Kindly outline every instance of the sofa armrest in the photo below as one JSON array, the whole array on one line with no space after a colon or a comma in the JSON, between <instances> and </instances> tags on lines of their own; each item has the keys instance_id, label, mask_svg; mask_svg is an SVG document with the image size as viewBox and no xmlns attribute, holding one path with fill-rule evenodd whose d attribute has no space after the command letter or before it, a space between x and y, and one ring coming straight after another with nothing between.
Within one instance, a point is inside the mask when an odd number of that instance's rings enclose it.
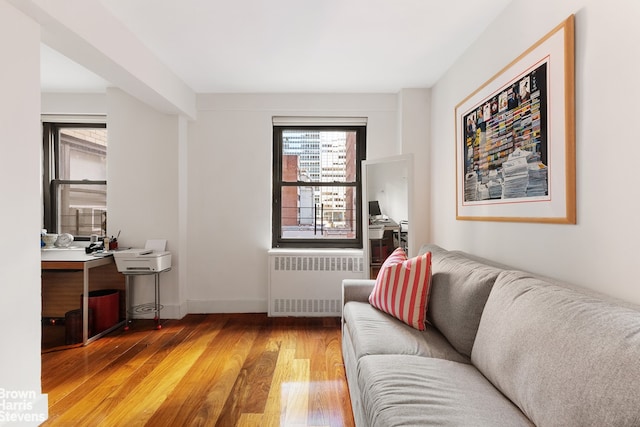
<instances>
[{"instance_id":1,"label":"sofa armrest","mask_svg":"<svg viewBox=\"0 0 640 427\"><path fill-rule=\"evenodd\" d=\"M368 302L368 299L375 284L375 280L369 279L344 279L342 282L342 303L343 305L350 301Z\"/></svg>"}]
</instances>

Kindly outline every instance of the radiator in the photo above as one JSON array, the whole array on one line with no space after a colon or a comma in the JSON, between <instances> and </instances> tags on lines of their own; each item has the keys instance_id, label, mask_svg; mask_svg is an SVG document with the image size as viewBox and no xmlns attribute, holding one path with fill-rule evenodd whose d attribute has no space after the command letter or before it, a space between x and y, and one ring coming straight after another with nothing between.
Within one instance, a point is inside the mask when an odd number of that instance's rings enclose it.
<instances>
[{"instance_id":1,"label":"radiator","mask_svg":"<svg viewBox=\"0 0 640 427\"><path fill-rule=\"evenodd\" d=\"M364 253L360 250L290 250L274 249L269 251L268 293L269 307L268 312L269 316L341 316L342 302L341 283L343 279L360 279L365 277Z\"/></svg>"}]
</instances>

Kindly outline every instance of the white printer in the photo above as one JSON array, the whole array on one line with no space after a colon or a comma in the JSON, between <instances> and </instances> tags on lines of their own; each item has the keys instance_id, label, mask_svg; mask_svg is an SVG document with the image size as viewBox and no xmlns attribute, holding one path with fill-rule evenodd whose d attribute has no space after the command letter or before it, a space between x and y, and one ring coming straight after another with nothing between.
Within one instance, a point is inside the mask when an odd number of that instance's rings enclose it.
<instances>
[{"instance_id":1,"label":"white printer","mask_svg":"<svg viewBox=\"0 0 640 427\"><path fill-rule=\"evenodd\" d=\"M160 251L146 248L144 249L127 249L114 252L114 256L118 271L122 273L160 272L171 268L171 253L168 251Z\"/></svg>"}]
</instances>

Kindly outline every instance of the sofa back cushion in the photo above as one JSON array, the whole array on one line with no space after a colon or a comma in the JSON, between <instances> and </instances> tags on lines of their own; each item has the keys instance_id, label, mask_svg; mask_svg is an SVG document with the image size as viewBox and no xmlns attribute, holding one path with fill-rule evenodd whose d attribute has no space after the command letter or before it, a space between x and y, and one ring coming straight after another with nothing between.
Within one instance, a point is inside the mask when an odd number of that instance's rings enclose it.
<instances>
[{"instance_id":1,"label":"sofa back cushion","mask_svg":"<svg viewBox=\"0 0 640 427\"><path fill-rule=\"evenodd\" d=\"M500 275L493 288L484 310L471 356L472 362L498 389L518 406L537 426L640 426L640 311L619 305L612 301L541 279L525 273L506 271Z\"/></svg>"},{"instance_id":2,"label":"sofa back cushion","mask_svg":"<svg viewBox=\"0 0 640 427\"><path fill-rule=\"evenodd\" d=\"M481 315L491 288L502 269L483 263L480 258L471 258L460 252L449 252L428 244L421 250L429 250L432 254L432 281L427 316L429 322L433 325L444 335L454 348L465 356L470 357Z\"/></svg>"}]
</instances>

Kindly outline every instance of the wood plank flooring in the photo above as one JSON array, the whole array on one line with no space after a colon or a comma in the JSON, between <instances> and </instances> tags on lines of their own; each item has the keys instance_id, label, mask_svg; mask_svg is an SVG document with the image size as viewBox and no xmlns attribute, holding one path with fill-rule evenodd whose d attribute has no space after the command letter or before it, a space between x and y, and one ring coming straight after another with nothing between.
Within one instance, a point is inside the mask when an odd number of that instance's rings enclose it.
<instances>
[{"instance_id":1,"label":"wood plank flooring","mask_svg":"<svg viewBox=\"0 0 640 427\"><path fill-rule=\"evenodd\" d=\"M49 399L49 419L43 426L287 426L354 427L340 346L340 318L270 318L263 314L211 314L207 315L188 315L184 319L163 321L161 330L154 330L152 321L136 320L130 331L118 330L87 346L42 354L42 386Z\"/></svg>"}]
</instances>

